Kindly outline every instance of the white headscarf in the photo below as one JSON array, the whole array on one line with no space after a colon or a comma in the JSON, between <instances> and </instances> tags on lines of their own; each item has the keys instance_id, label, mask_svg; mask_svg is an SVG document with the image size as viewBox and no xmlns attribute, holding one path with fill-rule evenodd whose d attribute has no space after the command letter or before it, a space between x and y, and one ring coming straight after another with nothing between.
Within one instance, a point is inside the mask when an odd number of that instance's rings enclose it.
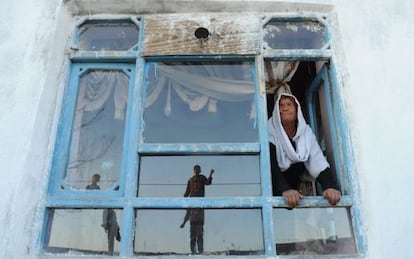
<instances>
[{"instance_id":1,"label":"white headscarf","mask_svg":"<svg viewBox=\"0 0 414 259\"><path fill-rule=\"evenodd\" d=\"M268 122L269 141L275 145L276 149L276 158L279 166L282 172L286 171L293 163L304 162L305 167L314 178L318 177L320 173L329 166L329 165L322 151L312 130L306 122L303 116L300 105L296 97L290 94L284 93L280 95L275 103L272 116ZM292 138L296 146L296 150L294 149L282 125L279 110L279 102L282 96L288 96L294 99L297 105L297 128L295 136Z\"/></svg>"}]
</instances>

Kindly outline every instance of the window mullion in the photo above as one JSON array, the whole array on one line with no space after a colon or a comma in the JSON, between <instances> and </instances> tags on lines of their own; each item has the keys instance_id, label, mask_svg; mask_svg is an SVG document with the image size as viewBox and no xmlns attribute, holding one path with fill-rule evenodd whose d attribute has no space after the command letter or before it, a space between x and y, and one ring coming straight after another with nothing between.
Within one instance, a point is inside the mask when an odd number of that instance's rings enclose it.
<instances>
[{"instance_id":1,"label":"window mullion","mask_svg":"<svg viewBox=\"0 0 414 259\"><path fill-rule=\"evenodd\" d=\"M262 190L262 195L268 197L272 197L272 192L270 172L269 151L269 144L267 131L267 127L266 92L266 88L264 70L264 65L262 57L258 56L256 59L256 67L257 81L258 89L256 89L257 111L260 144L261 146L260 150L261 150L260 154Z\"/></svg>"},{"instance_id":2,"label":"window mullion","mask_svg":"<svg viewBox=\"0 0 414 259\"><path fill-rule=\"evenodd\" d=\"M126 147L124 151L127 154L123 156L122 166L121 185L125 187L125 197L129 198L136 196L137 183L137 170L138 166L137 147L136 143L138 142L138 126L139 122L136 118L138 117L139 111L139 106L134 104L135 100L137 100L140 94L138 90L141 83L140 80L135 80L141 78L139 73L136 77L135 73L131 73L131 79L128 104L129 102L128 109L126 119L125 132L124 147Z\"/></svg>"},{"instance_id":3,"label":"window mullion","mask_svg":"<svg viewBox=\"0 0 414 259\"><path fill-rule=\"evenodd\" d=\"M142 80L142 61L138 60L137 65L133 68L136 70L132 73L129 93L128 108L126 119L126 128L124 145L126 150L126 158L124 163L121 180L121 186L124 186L124 196L125 204L123 214L122 240L120 246L120 256L133 256L133 244L135 228L135 208L128 201L136 197L138 181L138 171L139 161L137 147L139 136L138 136L140 121L135 118L140 118L141 105L135 100L140 100Z\"/></svg>"},{"instance_id":4,"label":"window mullion","mask_svg":"<svg viewBox=\"0 0 414 259\"><path fill-rule=\"evenodd\" d=\"M133 207L129 204L127 204L123 209L123 225L121 229L122 233L122 239L120 245L120 256L132 256L133 254L133 244L135 228L135 208Z\"/></svg>"},{"instance_id":5,"label":"window mullion","mask_svg":"<svg viewBox=\"0 0 414 259\"><path fill-rule=\"evenodd\" d=\"M274 257L276 254L275 240L275 235L274 230L273 209L271 205L269 204L265 204L262 209L263 225L264 242L265 250L265 254L268 256Z\"/></svg>"}]
</instances>

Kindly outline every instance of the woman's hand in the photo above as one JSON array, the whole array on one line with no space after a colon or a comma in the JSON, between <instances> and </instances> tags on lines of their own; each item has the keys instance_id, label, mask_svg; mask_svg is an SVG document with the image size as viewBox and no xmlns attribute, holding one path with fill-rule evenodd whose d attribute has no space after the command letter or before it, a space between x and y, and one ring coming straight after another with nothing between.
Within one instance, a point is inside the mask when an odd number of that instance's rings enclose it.
<instances>
[{"instance_id":1,"label":"woman's hand","mask_svg":"<svg viewBox=\"0 0 414 259\"><path fill-rule=\"evenodd\" d=\"M324 198L328 200L331 205L336 205L339 200L341 199L341 195L339 191L333 188L327 188L323 193Z\"/></svg>"},{"instance_id":2,"label":"woman's hand","mask_svg":"<svg viewBox=\"0 0 414 259\"><path fill-rule=\"evenodd\" d=\"M289 208L295 208L298 204L299 200L304 198L304 196L296 190L292 189L285 191L282 194L282 195L285 199L286 203L287 203Z\"/></svg>"}]
</instances>

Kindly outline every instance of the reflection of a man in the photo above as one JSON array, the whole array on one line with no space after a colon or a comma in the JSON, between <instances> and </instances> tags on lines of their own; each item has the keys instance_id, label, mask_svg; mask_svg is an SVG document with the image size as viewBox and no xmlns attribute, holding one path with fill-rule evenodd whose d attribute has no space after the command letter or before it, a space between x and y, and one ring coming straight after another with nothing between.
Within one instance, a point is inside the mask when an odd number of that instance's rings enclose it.
<instances>
[{"instance_id":1,"label":"reflection of a man","mask_svg":"<svg viewBox=\"0 0 414 259\"><path fill-rule=\"evenodd\" d=\"M194 175L188 180L186 190L184 194L184 197L204 197L205 195L205 187L206 185L210 185L212 182L212 176L214 172L214 169L211 169L210 174L208 178L205 176L201 174L201 168L199 165L195 165L193 169Z\"/></svg>"},{"instance_id":2,"label":"reflection of a man","mask_svg":"<svg viewBox=\"0 0 414 259\"><path fill-rule=\"evenodd\" d=\"M100 175L98 174L94 174L91 179L91 184L86 186L86 189L89 190L100 190L100 186L97 184L100 180Z\"/></svg>"},{"instance_id":3,"label":"reflection of a man","mask_svg":"<svg viewBox=\"0 0 414 259\"><path fill-rule=\"evenodd\" d=\"M190 247L192 253L197 253L196 246L197 243L198 253L203 253L203 241L204 209L188 209L184 218L184 220L180 227L183 228L188 220L190 220ZM212 176L214 172L214 169L211 169L210 174L208 178L201 174L201 168L199 165L195 165L193 169L194 175L188 180L186 190L183 197L205 197L205 186L212 184Z\"/></svg>"},{"instance_id":4,"label":"reflection of a man","mask_svg":"<svg viewBox=\"0 0 414 259\"><path fill-rule=\"evenodd\" d=\"M104 209L103 214L103 221L102 226L105 230L108 236L108 252L112 255L114 251L114 240L120 241L121 239L120 233L119 230L119 226L117 222L116 212L112 209ZM100 186L97 184L100 180L100 175L98 174L94 174L91 179L91 184L87 186L86 187L87 190L100 190Z\"/></svg>"},{"instance_id":5,"label":"reflection of a man","mask_svg":"<svg viewBox=\"0 0 414 259\"><path fill-rule=\"evenodd\" d=\"M204 210L202 209L188 209L184 218L183 222L180 227L183 228L188 220L190 220L190 243L191 251L192 253L196 253L196 243L197 245L198 251L199 253L203 253L203 236L204 214Z\"/></svg>"},{"instance_id":6,"label":"reflection of a man","mask_svg":"<svg viewBox=\"0 0 414 259\"><path fill-rule=\"evenodd\" d=\"M116 212L112 209L105 209L103 213L103 222L102 226L107 234L108 238L108 252L112 255L114 251L114 240L120 241L121 239L119 226L117 222Z\"/></svg>"}]
</instances>

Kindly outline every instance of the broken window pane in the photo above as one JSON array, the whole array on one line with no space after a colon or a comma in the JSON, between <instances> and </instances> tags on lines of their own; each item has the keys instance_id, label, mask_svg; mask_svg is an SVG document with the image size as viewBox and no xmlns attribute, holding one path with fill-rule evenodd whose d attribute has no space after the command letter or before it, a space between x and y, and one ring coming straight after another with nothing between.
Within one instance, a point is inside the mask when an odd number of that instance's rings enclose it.
<instances>
[{"instance_id":1,"label":"broken window pane","mask_svg":"<svg viewBox=\"0 0 414 259\"><path fill-rule=\"evenodd\" d=\"M327 34L325 26L319 22L315 21L292 22L278 21L272 21L264 26L264 44L265 48L272 49L321 49L326 43L326 34Z\"/></svg>"},{"instance_id":2,"label":"broken window pane","mask_svg":"<svg viewBox=\"0 0 414 259\"><path fill-rule=\"evenodd\" d=\"M253 255L264 254L263 235L261 209L207 209L193 208L186 210L150 209L137 211L134 250L134 254L147 256L201 253L207 255Z\"/></svg>"},{"instance_id":3,"label":"broken window pane","mask_svg":"<svg viewBox=\"0 0 414 259\"><path fill-rule=\"evenodd\" d=\"M73 255L100 254L114 255L119 253L119 248L121 239L120 230L120 226L122 226L122 210L109 208L107 209L52 209L48 210L48 221L45 236L45 251L53 253L65 253Z\"/></svg>"},{"instance_id":4,"label":"broken window pane","mask_svg":"<svg viewBox=\"0 0 414 259\"><path fill-rule=\"evenodd\" d=\"M355 242L351 226L350 215L347 208L304 208L291 210L283 209L274 209L274 226L276 238L276 248L279 255L315 255L338 254L356 254Z\"/></svg>"},{"instance_id":5,"label":"broken window pane","mask_svg":"<svg viewBox=\"0 0 414 259\"><path fill-rule=\"evenodd\" d=\"M205 185L205 197L224 196L257 196L261 195L259 156L255 155L224 155L222 156L142 156L140 162L138 196L143 197L182 197L186 190L187 182L194 174L193 169L195 165L200 165L201 169L201 174L208 177L212 168L214 171L211 185Z\"/></svg>"},{"instance_id":6,"label":"broken window pane","mask_svg":"<svg viewBox=\"0 0 414 259\"><path fill-rule=\"evenodd\" d=\"M121 23L85 23L80 26L80 45L80 50L87 51L127 51L134 47L138 42L138 27L134 23L128 22Z\"/></svg>"},{"instance_id":7,"label":"broken window pane","mask_svg":"<svg viewBox=\"0 0 414 259\"><path fill-rule=\"evenodd\" d=\"M168 64L160 63L148 65L146 80L146 97L144 115L145 126L143 134L145 143L227 143L256 142L258 137L254 97L255 88L253 74L253 64L245 62L182 62Z\"/></svg>"},{"instance_id":8,"label":"broken window pane","mask_svg":"<svg viewBox=\"0 0 414 259\"><path fill-rule=\"evenodd\" d=\"M124 134L125 115L129 88L129 77L123 71L107 70L91 70L81 76L80 81L70 149L70 155L67 167L66 176L65 180L72 188L97 190L98 189L106 189L115 184L118 180L121 164L122 150L122 146ZM99 174L99 181L94 184L94 174Z\"/></svg>"}]
</instances>

